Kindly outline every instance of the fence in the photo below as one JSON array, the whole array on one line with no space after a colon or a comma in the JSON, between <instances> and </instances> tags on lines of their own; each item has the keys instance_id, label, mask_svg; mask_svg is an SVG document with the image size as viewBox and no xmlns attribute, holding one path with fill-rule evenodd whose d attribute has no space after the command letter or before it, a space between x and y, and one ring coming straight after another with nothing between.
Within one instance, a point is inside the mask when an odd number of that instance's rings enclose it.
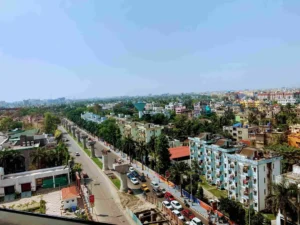
<instances>
[{"instance_id":1,"label":"fence","mask_svg":"<svg viewBox=\"0 0 300 225\"><path fill-rule=\"evenodd\" d=\"M137 225L143 225L141 222L133 212L127 207L126 206L126 211L127 213L131 218Z\"/></svg>"}]
</instances>

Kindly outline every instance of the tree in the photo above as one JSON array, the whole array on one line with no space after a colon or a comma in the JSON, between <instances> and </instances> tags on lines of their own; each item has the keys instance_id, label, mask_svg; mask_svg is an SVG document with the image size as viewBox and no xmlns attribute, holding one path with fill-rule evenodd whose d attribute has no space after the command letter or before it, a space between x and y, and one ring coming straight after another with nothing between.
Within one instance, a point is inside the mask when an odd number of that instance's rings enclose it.
<instances>
[{"instance_id":1,"label":"tree","mask_svg":"<svg viewBox=\"0 0 300 225\"><path fill-rule=\"evenodd\" d=\"M241 203L233 201L228 198L221 198L220 201L219 208L225 215L227 214L231 220L235 221L237 224L244 225L245 223L245 210L242 205Z\"/></svg>"},{"instance_id":2,"label":"tree","mask_svg":"<svg viewBox=\"0 0 300 225\"><path fill-rule=\"evenodd\" d=\"M11 117L5 117L1 119L0 122L0 131L8 132L8 131L11 127L11 125L13 121Z\"/></svg>"},{"instance_id":3,"label":"tree","mask_svg":"<svg viewBox=\"0 0 300 225\"><path fill-rule=\"evenodd\" d=\"M156 145L156 149L158 157L157 158L156 171L160 174L164 174L166 170L170 167L171 163L170 158L171 155L169 151L169 142L167 138L164 134L161 134L158 138Z\"/></svg>"},{"instance_id":4,"label":"tree","mask_svg":"<svg viewBox=\"0 0 300 225\"><path fill-rule=\"evenodd\" d=\"M56 129L57 129L57 126L60 122L58 118L52 114L48 112L46 114L45 112L44 121L44 128L46 133L50 134L54 134Z\"/></svg>"},{"instance_id":5,"label":"tree","mask_svg":"<svg viewBox=\"0 0 300 225\"><path fill-rule=\"evenodd\" d=\"M32 158L32 163L35 164L38 169L41 169L42 167L42 160L46 158L45 149L39 148L36 149L36 150L30 153L30 157Z\"/></svg>"},{"instance_id":6,"label":"tree","mask_svg":"<svg viewBox=\"0 0 300 225\"><path fill-rule=\"evenodd\" d=\"M109 119L100 124L98 132L98 136L99 136L105 140L107 142L113 145L114 146L116 146L119 140L120 138L121 140L121 135L120 130L117 124L115 119Z\"/></svg>"},{"instance_id":7,"label":"tree","mask_svg":"<svg viewBox=\"0 0 300 225\"><path fill-rule=\"evenodd\" d=\"M187 163L183 162L177 162L179 163L174 163L170 168L170 179L175 185L179 185L180 187L180 191L182 194L182 190L183 176L188 176L188 172L190 169L189 165Z\"/></svg>"},{"instance_id":8,"label":"tree","mask_svg":"<svg viewBox=\"0 0 300 225\"><path fill-rule=\"evenodd\" d=\"M146 144L147 152L151 158L151 168L154 169L155 164L156 166L157 153L156 148L156 144L157 138L153 135L152 137L151 135L150 141ZM148 157L146 157L146 161L148 161ZM147 165L147 162L146 163Z\"/></svg>"},{"instance_id":9,"label":"tree","mask_svg":"<svg viewBox=\"0 0 300 225\"><path fill-rule=\"evenodd\" d=\"M5 174L15 173L17 172L21 172L25 171L25 167L24 158L21 154L20 151L10 150L3 150L1 151L0 152L0 167L3 167L4 169Z\"/></svg>"},{"instance_id":10,"label":"tree","mask_svg":"<svg viewBox=\"0 0 300 225\"><path fill-rule=\"evenodd\" d=\"M135 143L131 137L125 137L123 141L123 150L128 156L129 154L130 164L132 161L132 159L135 152Z\"/></svg>"},{"instance_id":11,"label":"tree","mask_svg":"<svg viewBox=\"0 0 300 225\"><path fill-rule=\"evenodd\" d=\"M273 183L272 185L273 189L273 193L269 196L268 195L267 199L270 205L271 203L272 209L274 214L276 214L280 211L283 215L284 219L284 225L288 224L287 223L287 216L288 212L292 212L297 210L295 206L291 200L292 197L296 197L297 190L297 186L295 185L290 185L286 179L284 179L279 183Z\"/></svg>"},{"instance_id":12,"label":"tree","mask_svg":"<svg viewBox=\"0 0 300 225\"><path fill-rule=\"evenodd\" d=\"M255 210L251 207L250 209L246 210L245 220L246 224L247 225L270 225L271 224L269 220L263 216L260 212L256 213L255 214ZM249 223L249 211L250 213L250 224Z\"/></svg>"},{"instance_id":13,"label":"tree","mask_svg":"<svg viewBox=\"0 0 300 225\"><path fill-rule=\"evenodd\" d=\"M138 141L140 142L136 142L137 157L140 161L142 164L142 170L144 169L145 157L147 153L147 149L146 145L144 141Z\"/></svg>"}]
</instances>

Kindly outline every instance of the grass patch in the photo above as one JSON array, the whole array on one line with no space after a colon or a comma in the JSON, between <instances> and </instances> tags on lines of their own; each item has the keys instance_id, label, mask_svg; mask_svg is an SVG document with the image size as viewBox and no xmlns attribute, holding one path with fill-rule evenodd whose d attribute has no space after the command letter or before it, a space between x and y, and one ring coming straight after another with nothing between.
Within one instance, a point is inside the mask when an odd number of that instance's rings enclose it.
<instances>
[{"instance_id":1,"label":"grass patch","mask_svg":"<svg viewBox=\"0 0 300 225\"><path fill-rule=\"evenodd\" d=\"M209 185L206 180L204 175L200 176L202 181L201 185L204 189L208 191L212 194L218 198L224 197L228 197L228 192L225 190L221 190L219 189L215 186Z\"/></svg>"},{"instance_id":2,"label":"grass patch","mask_svg":"<svg viewBox=\"0 0 300 225\"><path fill-rule=\"evenodd\" d=\"M261 214L268 219L271 220L276 220L276 216L273 214L263 214L265 213Z\"/></svg>"},{"instance_id":3,"label":"grass patch","mask_svg":"<svg viewBox=\"0 0 300 225\"><path fill-rule=\"evenodd\" d=\"M114 178L110 178L113 183L118 189L119 190L121 186L121 183L119 179L115 177Z\"/></svg>"},{"instance_id":4,"label":"grass patch","mask_svg":"<svg viewBox=\"0 0 300 225\"><path fill-rule=\"evenodd\" d=\"M101 170L103 167L103 163L97 158L92 158L92 159L97 165Z\"/></svg>"}]
</instances>

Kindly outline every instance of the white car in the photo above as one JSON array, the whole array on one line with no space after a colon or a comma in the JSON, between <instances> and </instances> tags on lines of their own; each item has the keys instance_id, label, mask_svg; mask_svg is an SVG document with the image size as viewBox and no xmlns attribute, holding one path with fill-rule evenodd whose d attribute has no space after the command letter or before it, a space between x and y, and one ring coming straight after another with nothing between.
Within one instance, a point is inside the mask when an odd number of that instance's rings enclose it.
<instances>
[{"instance_id":1,"label":"white car","mask_svg":"<svg viewBox=\"0 0 300 225\"><path fill-rule=\"evenodd\" d=\"M181 205L178 201L174 200L175 201L171 201L171 204L173 208L180 211L183 210L182 206Z\"/></svg>"},{"instance_id":2,"label":"white car","mask_svg":"<svg viewBox=\"0 0 300 225\"><path fill-rule=\"evenodd\" d=\"M165 194L166 193L166 189L164 188L160 188L162 187L159 188L162 193Z\"/></svg>"},{"instance_id":3,"label":"white car","mask_svg":"<svg viewBox=\"0 0 300 225\"><path fill-rule=\"evenodd\" d=\"M154 189L160 188L159 187L159 186L157 182L153 181L152 180L151 185L153 188Z\"/></svg>"},{"instance_id":4,"label":"white car","mask_svg":"<svg viewBox=\"0 0 300 225\"><path fill-rule=\"evenodd\" d=\"M177 210L173 210L172 213L176 215L180 220L184 221L185 219L183 215Z\"/></svg>"},{"instance_id":5,"label":"white car","mask_svg":"<svg viewBox=\"0 0 300 225\"><path fill-rule=\"evenodd\" d=\"M167 201L163 201L162 203L167 209L171 209L172 211L173 208L169 202Z\"/></svg>"},{"instance_id":6,"label":"white car","mask_svg":"<svg viewBox=\"0 0 300 225\"><path fill-rule=\"evenodd\" d=\"M77 156L80 156L80 153L78 152L77 151L75 155Z\"/></svg>"},{"instance_id":7,"label":"white car","mask_svg":"<svg viewBox=\"0 0 300 225\"><path fill-rule=\"evenodd\" d=\"M139 184L139 182L134 176L132 179L131 177L131 182L135 185Z\"/></svg>"},{"instance_id":8,"label":"white car","mask_svg":"<svg viewBox=\"0 0 300 225\"><path fill-rule=\"evenodd\" d=\"M131 166L129 169L129 172L133 172L134 170L133 166L132 168Z\"/></svg>"},{"instance_id":9,"label":"white car","mask_svg":"<svg viewBox=\"0 0 300 225\"><path fill-rule=\"evenodd\" d=\"M195 217L191 220L190 225L203 225L202 221L196 217Z\"/></svg>"}]
</instances>

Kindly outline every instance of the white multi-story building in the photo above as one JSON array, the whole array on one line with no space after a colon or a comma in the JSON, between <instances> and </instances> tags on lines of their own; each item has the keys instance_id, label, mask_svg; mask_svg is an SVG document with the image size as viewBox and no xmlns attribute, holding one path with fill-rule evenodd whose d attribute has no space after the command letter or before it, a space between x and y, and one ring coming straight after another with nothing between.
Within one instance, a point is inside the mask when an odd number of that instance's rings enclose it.
<instances>
[{"instance_id":1,"label":"white multi-story building","mask_svg":"<svg viewBox=\"0 0 300 225\"><path fill-rule=\"evenodd\" d=\"M208 182L212 185L217 185L219 189L223 189L228 190L228 194L229 198L240 202L246 207L252 206L257 211L265 210L266 204L265 198L270 194L272 181L275 181L275 177L281 173L281 157L273 157L270 155L265 155L257 149L248 147L244 148L239 145L232 145L231 140L223 139L214 140L209 138L208 134L204 139L198 138L189 138L190 142L190 148L191 158L199 161L200 167Z\"/></svg>"},{"instance_id":2,"label":"white multi-story building","mask_svg":"<svg viewBox=\"0 0 300 225\"><path fill-rule=\"evenodd\" d=\"M281 99L277 100L278 104L285 105L289 104L288 103L292 105L293 105L298 101L294 98L287 98L285 99Z\"/></svg>"},{"instance_id":3,"label":"white multi-story building","mask_svg":"<svg viewBox=\"0 0 300 225\"><path fill-rule=\"evenodd\" d=\"M99 124L103 122L108 118L104 117L100 117L99 115L94 114L90 112L84 112L84 114L81 114L81 118L84 120L94 122Z\"/></svg>"}]
</instances>

